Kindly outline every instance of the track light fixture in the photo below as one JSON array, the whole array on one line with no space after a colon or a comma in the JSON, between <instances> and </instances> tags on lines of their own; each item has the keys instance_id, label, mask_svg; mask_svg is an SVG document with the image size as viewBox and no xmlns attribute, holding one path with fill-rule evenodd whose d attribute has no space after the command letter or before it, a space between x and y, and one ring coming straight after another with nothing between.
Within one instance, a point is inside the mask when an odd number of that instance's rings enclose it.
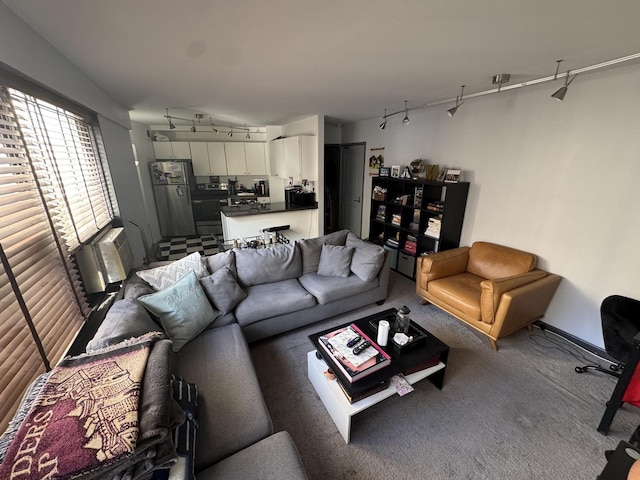
<instances>
[{"instance_id":1,"label":"track light fixture","mask_svg":"<svg viewBox=\"0 0 640 480\"><path fill-rule=\"evenodd\" d=\"M194 121L193 119L192 123L191 132L195 133L196 131L195 119Z\"/></svg>"},{"instance_id":2,"label":"track light fixture","mask_svg":"<svg viewBox=\"0 0 640 480\"><path fill-rule=\"evenodd\" d=\"M559 101L563 101L564 98L568 90L568 87L573 81L577 76L577 74L575 75L570 79L570 71L568 70L565 77L565 81L564 86L559 89L552 94L551 97L554 98Z\"/></svg>"},{"instance_id":3,"label":"track light fixture","mask_svg":"<svg viewBox=\"0 0 640 480\"><path fill-rule=\"evenodd\" d=\"M383 121L379 126L380 129L383 130L386 128L387 118L387 109L384 109L384 112Z\"/></svg>"},{"instance_id":4,"label":"track light fixture","mask_svg":"<svg viewBox=\"0 0 640 480\"><path fill-rule=\"evenodd\" d=\"M407 124L411 121L410 120L408 116L407 100L404 100L405 106L405 115L403 119L403 124Z\"/></svg>"},{"instance_id":5,"label":"track light fixture","mask_svg":"<svg viewBox=\"0 0 640 480\"><path fill-rule=\"evenodd\" d=\"M228 131L228 136L231 137L233 136L233 129L230 129L229 133Z\"/></svg>"},{"instance_id":6,"label":"track light fixture","mask_svg":"<svg viewBox=\"0 0 640 480\"><path fill-rule=\"evenodd\" d=\"M494 76L493 75L492 82L494 85L498 85L497 91L500 92L503 84L509 82L510 78L510 74L498 74Z\"/></svg>"},{"instance_id":7,"label":"track light fixture","mask_svg":"<svg viewBox=\"0 0 640 480\"><path fill-rule=\"evenodd\" d=\"M456 103L454 107L446 111L448 112L449 117L453 117L457 111L457 110L464 102L462 101L464 90L465 85L461 85L461 93L459 97L457 95L456 99Z\"/></svg>"},{"instance_id":8,"label":"track light fixture","mask_svg":"<svg viewBox=\"0 0 640 480\"><path fill-rule=\"evenodd\" d=\"M169 116L168 108L166 108L166 113L165 117L167 118L169 126L170 129L174 129L176 128L174 124L172 122L170 114Z\"/></svg>"}]
</instances>

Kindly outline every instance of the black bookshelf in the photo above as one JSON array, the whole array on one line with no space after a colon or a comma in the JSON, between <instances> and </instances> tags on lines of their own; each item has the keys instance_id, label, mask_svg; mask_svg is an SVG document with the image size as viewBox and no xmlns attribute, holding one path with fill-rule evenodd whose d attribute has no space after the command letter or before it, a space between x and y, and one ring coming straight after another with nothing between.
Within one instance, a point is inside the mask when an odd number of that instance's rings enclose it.
<instances>
[{"instance_id":1,"label":"black bookshelf","mask_svg":"<svg viewBox=\"0 0 640 480\"><path fill-rule=\"evenodd\" d=\"M432 252L437 252L458 247L460 240L469 187L469 182L448 183L432 181L383 177L372 177L372 192L369 241L390 248L393 254L392 268L402 274L415 279L415 257Z\"/></svg>"}]
</instances>

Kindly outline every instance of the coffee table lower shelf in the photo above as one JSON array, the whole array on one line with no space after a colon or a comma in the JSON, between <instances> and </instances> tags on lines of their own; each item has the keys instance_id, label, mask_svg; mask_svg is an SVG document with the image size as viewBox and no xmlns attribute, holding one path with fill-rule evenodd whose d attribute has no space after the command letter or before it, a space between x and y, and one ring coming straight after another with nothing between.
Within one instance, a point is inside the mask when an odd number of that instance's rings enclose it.
<instances>
[{"instance_id":1,"label":"coffee table lower shelf","mask_svg":"<svg viewBox=\"0 0 640 480\"><path fill-rule=\"evenodd\" d=\"M351 417L391 396L397 393L395 388L391 386L386 389L352 404L346 398L336 380L327 379L324 374L328 367L323 359L317 359L315 350L308 353L308 377L344 439L346 443L350 442ZM440 362L436 365L406 376L409 383L413 384L432 375L446 367L445 363Z\"/></svg>"}]
</instances>

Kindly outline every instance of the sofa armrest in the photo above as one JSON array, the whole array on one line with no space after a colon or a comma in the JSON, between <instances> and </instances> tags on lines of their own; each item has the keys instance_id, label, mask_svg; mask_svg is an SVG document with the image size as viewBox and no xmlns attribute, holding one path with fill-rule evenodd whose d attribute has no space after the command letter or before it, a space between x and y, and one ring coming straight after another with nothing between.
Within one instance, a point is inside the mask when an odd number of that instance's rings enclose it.
<instances>
[{"instance_id":1,"label":"sofa armrest","mask_svg":"<svg viewBox=\"0 0 640 480\"><path fill-rule=\"evenodd\" d=\"M453 249L418 257L418 261L416 273L416 279L418 291L427 289L428 282L437 279L465 272L468 259L469 247L459 247Z\"/></svg>"},{"instance_id":2,"label":"sofa armrest","mask_svg":"<svg viewBox=\"0 0 640 480\"><path fill-rule=\"evenodd\" d=\"M489 324L493 324L495 320L495 316L504 293L543 278L547 276L547 272L540 270L536 270L522 274L493 280L485 280L481 282L481 296L480 305L482 322Z\"/></svg>"}]
</instances>

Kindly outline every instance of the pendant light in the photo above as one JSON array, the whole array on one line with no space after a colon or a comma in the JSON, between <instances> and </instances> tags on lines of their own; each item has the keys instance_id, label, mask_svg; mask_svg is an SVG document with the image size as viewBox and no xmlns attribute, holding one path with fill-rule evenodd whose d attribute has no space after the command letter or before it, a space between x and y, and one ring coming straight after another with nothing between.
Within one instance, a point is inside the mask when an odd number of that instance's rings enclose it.
<instances>
[{"instance_id":1,"label":"pendant light","mask_svg":"<svg viewBox=\"0 0 640 480\"><path fill-rule=\"evenodd\" d=\"M169 116L168 108L166 108L166 113L165 117L167 118L169 124L169 128L171 129L175 129L176 128L174 124L172 122L170 114Z\"/></svg>"},{"instance_id":2,"label":"pendant light","mask_svg":"<svg viewBox=\"0 0 640 480\"><path fill-rule=\"evenodd\" d=\"M195 133L196 131L196 129L195 120L192 120L192 126L190 130L191 130L191 132Z\"/></svg>"},{"instance_id":3,"label":"pendant light","mask_svg":"<svg viewBox=\"0 0 640 480\"><path fill-rule=\"evenodd\" d=\"M565 77L565 81L564 86L559 89L552 94L551 97L554 98L559 101L563 101L564 98L568 90L568 86L573 82L577 75L574 75L570 80L570 71L568 70Z\"/></svg>"},{"instance_id":4,"label":"pendant light","mask_svg":"<svg viewBox=\"0 0 640 480\"><path fill-rule=\"evenodd\" d=\"M408 116L407 100L404 101L405 105L405 116L403 119L403 124L407 124L411 121L410 120Z\"/></svg>"},{"instance_id":5,"label":"pendant light","mask_svg":"<svg viewBox=\"0 0 640 480\"><path fill-rule=\"evenodd\" d=\"M383 121L379 126L380 129L383 130L386 128L387 118L387 110L385 107L384 112Z\"/></svg>"}]
</instances>

